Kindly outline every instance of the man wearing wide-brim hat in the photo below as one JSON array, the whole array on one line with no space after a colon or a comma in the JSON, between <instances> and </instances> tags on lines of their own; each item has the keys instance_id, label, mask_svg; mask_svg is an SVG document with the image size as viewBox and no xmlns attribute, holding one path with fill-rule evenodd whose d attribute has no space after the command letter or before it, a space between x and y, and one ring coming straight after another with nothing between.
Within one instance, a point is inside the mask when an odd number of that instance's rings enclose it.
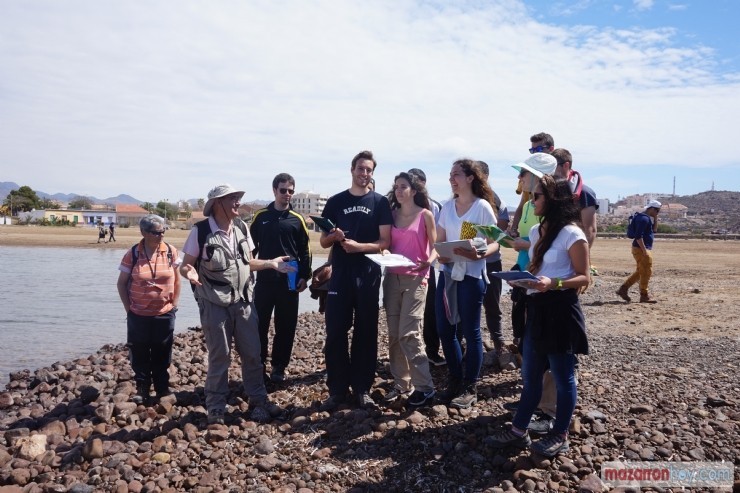
<instances>
[{"instance_id":1,"label":"man wearing wide-brim hat","mask_svg":"<svg viewBox=\"0 0 740 493\"><path fill-rule=\"evenodd\" d=\"M253 271L272 269L285 273L295 269L287 264L289 257L280 257L269 260L254 259L250 256L254 246L248 229L238 215L238 209L244 192L224 183L210 190L203 212L208 218L195 224L183 247L184 258L179 272L193 285L201 316L201 322L208 352L208 369L205 385L206 403L209 423L224 423L227 402L229 393L228 372L231 361L231 345L233 341L241 360L242 380L251 411L250 419L261 422L269 421L271 417L263 376L257 316L253 301Z\"/></svg>"},{"instance_id":2,"label":"man wearing wide-brim hat","mask_svg":"<svg viewBox=\"0 0 740 493\"><path fill-rule=\"evenodd\" d=\"M649 282L652 275L652 249L654 238L654 233L657 232L658 217L662 204L657 200L649 200L643 213L636 213L633 218L635 235L632 244L632 254L636 262L636 269L615 293L626 301L631 301L628 291L632 285L639 282L640 298L640 303L657 303L654 299L650 297L648 289Z\"/></svg>"}]
</instances>

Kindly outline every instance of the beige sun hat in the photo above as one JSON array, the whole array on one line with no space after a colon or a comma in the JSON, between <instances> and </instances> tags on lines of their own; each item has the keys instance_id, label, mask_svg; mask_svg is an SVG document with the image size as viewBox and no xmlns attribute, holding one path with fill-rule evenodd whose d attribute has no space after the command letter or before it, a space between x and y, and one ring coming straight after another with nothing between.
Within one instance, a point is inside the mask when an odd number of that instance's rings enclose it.
<instances>
[{"instance_id":1,"label":"beige sun hat","mask_svg":"<svg viewBox=\"0 0 740 493\"><path fill-rule=\"evenodd\" d=\"M220 198L235 193L239 194L239 198L241 199L245 192L236 189L227 183L222 185L218 185L208 192L208 200L205 205L203 211L204 216L210 216L212 211L212 207L215 201Z\"/></svg>"}]
</instances>

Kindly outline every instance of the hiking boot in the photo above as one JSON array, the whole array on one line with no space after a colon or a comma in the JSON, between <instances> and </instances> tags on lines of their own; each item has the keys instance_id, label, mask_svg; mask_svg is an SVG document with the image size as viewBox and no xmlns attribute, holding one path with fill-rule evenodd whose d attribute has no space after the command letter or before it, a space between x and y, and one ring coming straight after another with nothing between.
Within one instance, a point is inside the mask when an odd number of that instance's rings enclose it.
<instances>
[{"instance_id":1,"label":"hiking boot","mask_svg":"<svg viewBox=\"0 0 740 493\"><path fill-rule=\"evenodd\" d=\"M407 402L409 406L418 407L430 404L433 400L436 392L433 388L431 391L425 392L419 390L415 390L409 397Z\"/></svg>"},{"instance_id":2,"label":"hiking boot","mask_svg":"<svg viewBox=\"0 0 740 493\"><path fill-rule=\"evenodd\" d=\"M452 400L460 395L462 391L462 380L455 377L449 376L448 378L447 387L441 392L437 393L437 397L440 402L447 404L449 404Z\"/></svg>"},{"instance_id":3,"label":"hiking boot","mask_svg":"<svg viewBox=\"0 0 740 493\"><path fill-rule=\"evenodd\" d=\"M208 424L224 424L224 418L225 414L223 409L214 409L208 411Z\"/></svg>"},{"instance_id":4,"label":"hiking boot","mask_svg":"<svg viewBox=\"0 0 740 493\"><path fill-rule=\"evenodd\" d=\"M138 384L136 392L132 397L132 401L136 404L141 404L148 405L150 400L150 385Z\"/></svg>"},{"instance_id":5,"label":"hiking boot","mask_svg":"<svg viewBox=\"0 0 740 493\"><path fill-rule=\"evenodd\" d=\"M462 387L461 393L456 397L452 399L449 405L454 408L461 409L466 409L470 407L477 402L476 383L474 382L466 382Z\"/></svg>"},{"instance_id":6,"label":"hiking boot","mask_svg":"<svg viewBox=\"0 0 740 493\"><path fill-rule=\"evenodd\" d=\"M435 354L427 357L428 360L431 365L436 366L442 366L446 365L446 361L444 357L443 357L438 354Z\"/></svg>"},{"instance_id":7,"label":"hiking boot","mask_svg":"<svg viewBox=\"0 0 740 493\"><path fill-rule=\"evenodd\" d=\"M622 285L616 292L616 294L626 301L630 303L631 299L628 294L628 289L629 289L626 285Z\"/></svg>"},{"instance_id":8,"label":"hiking boot","mask_svg":"<svg viewBox=\"0 0 740 493\"><path fill-rule=\"evenodd\" d=\"M364 409L372 409L377 407L375 401L373 400L368 392L361 392L357 397L357 404L359 408Z\"/></svg>"},{"instance_id":9,"label":"hiking boot","mask_svg":"<svg viewBox=\"0 0 740 493\"><path fill-rule=\"evenodd\" d=\"M254 421L258 423L268 423L271 419L271 415L264 405L256 405L251 409L249 416L250 420Z\"/></svg>"},{"instance_id":10,"label":"hiking boot","mask_svg":"<svg viewBox=\"0 0 740 493\"><path fill-rule=\"evenodd\" d=\"M658 302L654 299L649 296L649 294L642 294L641 293L639 302L642 303L648 303L653 304Z\"/></svg>"},{"instance_id":11,"label":"hiking boot","mask_svg":"<svg viewBox=\"0 0 740 493\"><path fill-rule=\"evenodd\" d=\"M346 395L329 395L329 397L323 401L319 407L320 411L331 411L337 408L341 405L346 403L347 400Z\"/></svg>"},{"instance_id":12,"label":"hiking boot","mask_svg":"<svg viewBox=\"0 0 740 493\"><path fill-rule=\"evenodd\" d=\"M510 446L520 448L525 448L531 445L531 440L528 433L525 431L523 435L519 435L510 428L503 431L498 432L493 435L489 436L484 439L485 444L491 447L499 449Z\"/></svg>"},{"instance_id":13,"label":"hiking boot","mask_svg":"<svg viewBox=\"0 0 740 493\"><path fill-rule=\"evenodd\" d=\"M569 444L566 435L563 435L554 433L550 433L543 438L531 444L530 449L534 452L546 457L552 458L561 453L569 451Z\"/></svg>"},{"instance_id":14,"label":"hiking boot","mask_svg":"<svg viewBox=\"0 0 740 493\"><path fill-rule=\"evenodd\" d=\"M540 435L545 435L551 432L554 421L554 419L547 415L543 413L541 414L535 414L533 415L527 428L532 433Z\"/></svg>"},{"instance_id":15,"label":"hiking boot","mask_svg":"<svg viewBox=\"0 0 740 493\"><path fill-rule=\"evenodd\" d=\"M281 383L285 381L286 377L286 372L285 367L277 366L272 369L270 376L270 381L277 383Z\"/></svg>"},{"instance_id":16,"label":"hiking boot","mask_svg":"<svg viewBox=\"0 0 740 493\"><path fill-rule=\"evenodd\" d=\"M395 401L402 397L406 397L410 395L412 391L405 391L395 387L387 393L383 398L383 402L390 403Z\"/></svg>"}]
</instances>

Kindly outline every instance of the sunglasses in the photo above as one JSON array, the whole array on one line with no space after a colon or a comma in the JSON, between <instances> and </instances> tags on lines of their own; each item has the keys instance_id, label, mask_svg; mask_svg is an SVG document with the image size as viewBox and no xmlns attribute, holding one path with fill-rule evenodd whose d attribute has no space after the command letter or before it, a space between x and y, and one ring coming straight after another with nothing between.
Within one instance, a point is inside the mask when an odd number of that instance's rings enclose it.
<instances>
[{"instance_id":1,"label":"sunglasses","mask_svg":"<svg viewBox=\"0 0 740 493\"><path fill-rule=\"evenodd\" d=\"M165 230L156 231L152 230L151 230L147 232L151 233L150 234L161 237L161 236L165 235Z\"/></svg>"},{"instance_id":2,"label":"sunglasses","mask_svg":"<svg viewBox=\"0 0 740 493\"><path fill-rule=\"evenodd\" d=\"M282 194L288 194L292 195L295 193L295 189L279 188L279 192Z\"/></svg>"},{"instance_id":3,"label":"sunglasses","mask_svg":"<svg viewBox=\"0 0 740 493\"><path fill-rule=\"evenodd\" d=\"M540 197L543 197L544 195L543 193L533 192L532 197L533 195L533 201L537 201Z\"/></svg>"},{"instance_id":4,"label":"sunglasses","mask_svg":"<svg viewBox=\"0 0 740 493\"><path fill-rule=\"evenodd\" d=\"M548 146L544 146L540 145L540 146L530 148L529 150L530 154L539 153L543 152L549 148Z\"/></svg>"}]
</instances>

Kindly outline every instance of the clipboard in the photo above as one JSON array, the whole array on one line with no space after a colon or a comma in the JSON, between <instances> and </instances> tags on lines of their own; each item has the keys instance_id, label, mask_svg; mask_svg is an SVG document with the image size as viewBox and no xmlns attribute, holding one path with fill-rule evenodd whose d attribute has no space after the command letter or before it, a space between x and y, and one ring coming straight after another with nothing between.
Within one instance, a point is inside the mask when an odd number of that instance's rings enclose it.
<instances>
[{"instance_id":1,"label":"clipboard","mask_svg":"<svg viewBox=\"0 0 740 493\"><path fill-rule=\"evenodd\" d=\"M439 256L448 258L455 262L467 262L472 261L465 257L453 253L453 249L460 247L471 251L472 252L476 250L472 245L470 240L456 240L458 241L439 242L435 243L435 248Z\"/></svg>"},{"instance_id":2,"label":"clipboard","mask_svg":"<svg viewBox=\"0 0 740 493\"><path fill-rule=\"evenodd\" d=\"M325 233L330 234L332 230L336 228L334 224L330 219L320 216L312 215L308 215L320 229Z\"/></svg>"},{"instance_id":3,"label":"clipboard","mask_svg":"<svg viewBox=\"0 0 740 493\"><path fill-rule=\"evenodd\" d=\"M504 280L513 284L520 284L525 287L531 282L535 282L539 280L539 279L528 271L503 271L501 272L491 272L490 275L500 278Z\"/></svg>"},{"instance_id":4,"label":"clipboard","mask_svg":"<svg viewBox=\"0 0 740 493\"><path fill-rule=\"evenodd\" d=\"M369 259L382 267L413 267L417 265L405 256L398 254L365 254Z\"/></svg>"}]
</instances>

